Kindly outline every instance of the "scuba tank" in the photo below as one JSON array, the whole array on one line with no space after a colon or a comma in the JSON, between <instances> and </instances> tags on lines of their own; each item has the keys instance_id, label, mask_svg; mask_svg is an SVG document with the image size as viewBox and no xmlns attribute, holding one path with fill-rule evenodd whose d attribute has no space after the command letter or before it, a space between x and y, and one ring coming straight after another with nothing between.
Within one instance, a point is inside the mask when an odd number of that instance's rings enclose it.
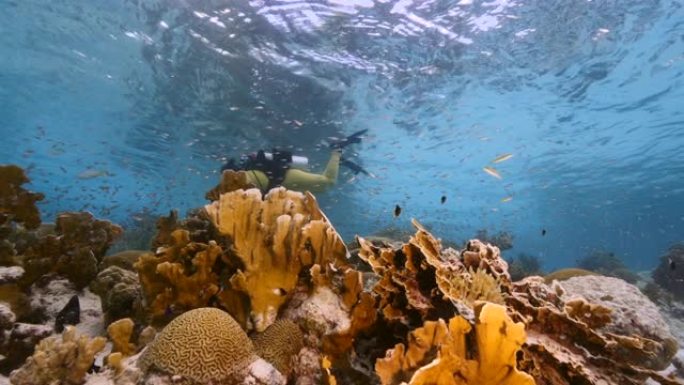
<instances>
[{"instance_id":1,"label":"scuba tank","mask_svg":"<svg viewBox=\"0 0 684 385\"><path fill-rule=\"evenodd\" d=\"M306 170L308 169L308 158L303 156L295 155L291 155L290 167ZM268 152L264 152L265 159L272 160L274 159L273 154L274 153Z\"/></svg>"}]
</instances>

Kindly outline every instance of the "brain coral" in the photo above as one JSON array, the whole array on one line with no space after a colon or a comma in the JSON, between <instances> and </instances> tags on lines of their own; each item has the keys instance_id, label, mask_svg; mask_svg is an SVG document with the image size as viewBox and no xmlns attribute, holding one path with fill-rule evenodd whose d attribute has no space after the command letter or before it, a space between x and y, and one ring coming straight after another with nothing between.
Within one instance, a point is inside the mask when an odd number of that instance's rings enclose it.
<instances>
[{"instance_id":1,"label":"brain coral","mask_svg":"<svg viewBox=\"0 0 684 385\"><path fill-rule=\"evenodd\" d=\"M256 335L253 339L256 350L259 356L270 363L284 375L287 376L290 370L292 357L298 353L303 346L304 337L298 325L290 320L279 320L270 326L262 333Z\"/></svg>"},{"instance_id":2,"label":"brain coral","mask_svg":"<svg viewBox=\"0 0 684 385\"><path fill-rule=\"evenodd\" d=\"M152 367L173 375L180 375L191 380L202 383L206 383L210 381L222 381L238 375L257 359L252 342L234 319L227 313L215 308L198 308L182 314L167 325L157 336L140 358L137 364L144 370Z\"/></svg>"}]
</instances>

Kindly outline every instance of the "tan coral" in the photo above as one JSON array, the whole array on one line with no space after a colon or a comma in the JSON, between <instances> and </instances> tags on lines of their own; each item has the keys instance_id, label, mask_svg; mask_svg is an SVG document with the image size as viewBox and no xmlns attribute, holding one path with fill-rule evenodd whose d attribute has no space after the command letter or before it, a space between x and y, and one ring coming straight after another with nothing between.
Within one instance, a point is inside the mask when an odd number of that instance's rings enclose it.
<instances>
[{"instance_id":1,"label":"tan coral","mask_svg":"<svg viewBox=\"0 0 684 385\"><path fill-rule=\"evenodd\" d=\"M277 313L295 287L302 269L318 264L327 269L329 263L337 262L343 265L347 254L346 248L340 237L319 208L313 195L277 188L270 191L264 198L258 189L238 190L221 195L219 200L205 207L207 213L220 233L232 241L232 251L244 266L230 278L232 289L243 292L250 298L250 318L256 331L262 331L275 320Z\"/></svg>"},{"instance_id":2,"label":"tan coral","mask_svg":"<svg viewBox=\"0 0 684 385\"><path fill-rule=\"evenodd\" d=\"M61 336L52 336L44 339L37 345L33 354L22 367L12 372L10 376L10 382L15 385L51 385L57 383L67 385L79 385L83 383L86 373L92 366L95 355L105 347L106 339L102 337L91 338L82 335L78 336L74 326L67 326L65 330Z\"/></svg>"},{"instance_id":3,"label":"tan coral","mask_svg":"<svg viewBox=\"0 0 684 385\"><path fill-rule=\"evenodd\" d=\"M112 323L108 326L107 331L113 344L113 352L120 352L125 356L129 356L135 353L136 349L135 345L129 341L133 333L134 323L130 318L124 318Z\"/></svg>"},{"instance_id":4,"label":"tan coral","mask_svg":"<svg viewBox=\"0 0 684 385\"><path fill-rule=\"evenodd\" d=\"M138 359L138 366L145 371L155 369L173 375L178 375L195 382L204 383L211 381L218 383L243 375L248 366L257 359L252 342L232 317L227 313L215 308L199 308L184 313L169 323L157 336Z\"/></svg>"},{"instance_id":5,"label":"tan coral","mask_svg":"<svg viewBox=\"0 0 684 385\"><path fill-rule=\"evenodd\" d=\"M298 325L289 320L278 320L267 328L263 333L259 333L252 338L257 355L273 365L282 374L287 377L290 372L292 359L299 351L303 346L304 337L301 330Z\"/></svg>"},{"instance_id":6,"label":"tan coral","mask_svg":"<svg viewBox=\"0 0 684 385\"><path fill-rule=\"evenodd\" d=\"M516 370L516 353L525 341L525 332L523 323L515 323L507 316L505 306L488 303L479 303L476 307L478 321L475 327L475 345L470 345L466 336L471 332L471 326L463 317L457 316L452 318L448 324L443 320L427 321L424 326L411 332L407 349L402 343L389 351L386 357L377 361L376 370L383 385L396 384L407 378L409 385L426 385L431 384L452 385L534 385L534 379L527 374Z\"/></svg>"},{"instance_id":7,"label":"tan coral","mask_svg":"<svg viewBox=\"0 0 684 385\"><path fill-rule=\"evenodd\" d=\"M659 354L662 348L656 341L634 335L624 336L600 331L593 327L603 325L609 316L602 307L593 307L587 304L577 303L567 306L561 299L562 289L559 285L545 286L543 277L528 277L513 284L513 290L507 300L508 307L517 313L517 317L526 322L528 336L524 349L528 370L533 374L539 385L558 385L567 383L567 379L571 378L580 383L596 383L633 385L642 384L649 377L663 384L676 383L643 366ZM577 308L586 311L597 310L597 316L577 315Z\"/></svg>"}]
</instances>

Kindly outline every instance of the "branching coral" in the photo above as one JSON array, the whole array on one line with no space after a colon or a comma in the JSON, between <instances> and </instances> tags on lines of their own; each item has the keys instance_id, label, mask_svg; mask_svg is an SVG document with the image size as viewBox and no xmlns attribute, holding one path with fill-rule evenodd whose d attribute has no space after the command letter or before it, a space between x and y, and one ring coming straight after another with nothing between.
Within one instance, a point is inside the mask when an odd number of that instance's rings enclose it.
<instances>
[{"instance_id":1,"label":"branching coral","mask_svg":"<svg viewBox=\"0 0 684 385\"><path fill-rule=\"evenodd\" d=\"M403 344L396 345L394 349L389 351L386 357L376 362L376 370L383 385L397 384L406 382L411 385L441 384L446 385L534 385L534 379L529 375L516 370L516 353L525 341L525 332L523 323L515 323L507 316L505 307L489 303L479 303L475 308L478 321L475 327L475 344L465 337L471 332L471 325L461 316L452 317L447 324L443 319L425 322L424 326L411 332L408 341L408 348Z\"/></svg>"},{"instance_id":2,"label":"branching coral","mask_svg":"<svg viewBox=\"0 0 684 385\"><path fill-rule=\"evenodd\" d=\"M55 272L66 277L80 289L84 287L97 276L98 266L109 246L121 235L123 230L110 222L96 219L89 212L67 212L59 215L56 221L55 235L50 234L41 238L26 250L22 263L26 271L21 282L26 287L45 274Z\"/></svg>"},{"instance_id":3,"label":"branching coral","mask_svg":"<svg viewBox=\"0 0 684 385\"><path fill-rule=\"evenodd\" d=\"M43 339L36 347L33 354L22 367L12 372L10 380L13 385L51 385L57 383L67 385L79 385L83 383L86 373L93 364L95 354L104 348L107 339L100 337L91 339L86 336L78 336L73 326L68 326L61 336L54 336Z\"/></svg>"},{"instance_id":4,"label":"branching coral","mask_svg":"<svg viewBox=\"0 0 684 385\"><path fill-rule=\"evenodd\" d=\"M204 207L219 232L232 242L232 251L244 266L230 278L232 288L249 296L251 309L250 318L256 331L262 331L275 320L278 311L294 288L303 269L318 264L325 268L331 263L345 264L347 252L344 243L320 210L313 195L278 188L270 191L264 198L258 189L238 190L221 195L219 200Z\"/></svg>"},{"instance_id":5,"label":"branching coral","mask_svg":"<svg viewBox=\"0 0 684 385\"><path fill-rule=\"evenodd\" d=\"M152 316L157 319L167 317L170 310L180 312L208 305L213 296L218 293L220 288L218 275L213 271L216 262L223 250L213 241L208 244L190 242L190 236L188 230L176 230L171 234L172 244L166 247L160 247L155 255L150 253L142 255L134 265L138 272L141 284Z\"/></svg>"},{"instance_id":6,"label":"branching coral","mask_svg":"<svg viewBox=\"0 0 684 385\"><path fill-rule=\"evenodd\" d=\"M119 352L126 356L134 354L136 349L135 345L129 341L133 333L134 323L130 318L125 318L114 322L108 326L107 331L113 343L113 352Z\"/></svg>"}]
</instances>

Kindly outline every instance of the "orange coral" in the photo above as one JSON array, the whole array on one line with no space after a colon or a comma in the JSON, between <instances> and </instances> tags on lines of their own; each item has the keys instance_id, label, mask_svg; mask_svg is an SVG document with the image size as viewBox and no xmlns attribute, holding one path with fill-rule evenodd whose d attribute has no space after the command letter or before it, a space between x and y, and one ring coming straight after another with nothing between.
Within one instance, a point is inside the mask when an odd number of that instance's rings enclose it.
<instances>
[{"instance_id":1,"label":"orange coral","mask_svg":"<svg viewBox=\"0 0 684 385\"><path fill-rule=\"evenodd\" d=\"M273 322L279 310L295 287L302 269L318 264L325 268L332 262L344 263L347 253L346 248L340 237L319 208L313 195L277 188L270 191L264 198L258 189L238 190L221 195L219 200L204 207L211 220L222 235L228 237L232 243L232 251L244 266L230 278L231 288L249 295L251 309L250 318L257 331L262 331Z\"/></svg>"},{"instance_id":2,"label":"orange coral","mask_svg":"<svg viewBox=\"0 0 684 385\"><path fill-rule=\"evenodd\" d=\"M135 353L136 348L134 344L130 343L130 339L133 333L134 323L130 318L125 318L114 322L108 326L107 331L113 343L113 352L119 352L125 356L129 356Z\"/></svg>"},{"instance_id":3,"label":"orange coral","mask_svg":"<svg viewBox=\"0 0 684 385\"><path fill-rule=\"evenodd\" d=\"M386 357L376 362L376 371L383 385L395 384L406 381L411 385L441 384L446 385L534 385L534 379L527 374L516 370L516 353L525 341L524 324L514 322L507 316L505 307L489 303L479 303L476 307L478 321L475 327L475 346L471 345L466 337L471 332L471 325L461 316L453 317L448 324L442 319L425 322L424 326L411 332L408 341L408 349L401 343L388 352Z\"/></svg>"}]
</instances>

